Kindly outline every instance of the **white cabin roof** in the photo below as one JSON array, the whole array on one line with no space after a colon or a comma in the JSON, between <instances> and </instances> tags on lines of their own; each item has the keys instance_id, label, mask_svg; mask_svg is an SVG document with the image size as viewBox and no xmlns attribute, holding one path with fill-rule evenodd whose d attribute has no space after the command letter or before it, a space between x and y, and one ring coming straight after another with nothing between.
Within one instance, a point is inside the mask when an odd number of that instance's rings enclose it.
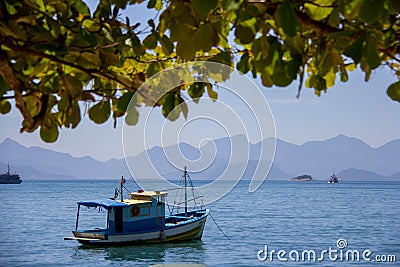
<instances>
[{"instance_id":1,"label":"white cabin roof","mask_svg":"<svg viewBox=\"0 0 400 267\"><path fill-rule=\"evenodd\" d=\"M130 205L144 204L148 203L152 203L152 201L150 200L133 199L125 199L124 198L123 203ZM121 200L116 200L119 202L121 202Z\"/></svg>"},{"instance_id":2,"label":"white cabin roof","mask_svg":"<svg viewBox=\"0 0 400 267\"><path fill-rule=\"evenodd\" d=\"M147 191L139 190L136 192L130 193L128 194L132 197L131 198L130 200L135 201L146 201L144 202L140 202L143 203L152 202L152 198L158 198L159 201L161 196L161 198L165 197L168 193L167 192L159 191Z\"/></svg>"},{"instance_id":3,"label":"white cabin roof","mask_svg":"<svg viewBox=\"0 0 400 267\"><path fill-rule=\"evenodd\" d=\"M129 193L129 195L134 196L158 196L167 195L168 193L169 192L159 191L139 191L137 192Z\"/></svg>"}]
</instances>

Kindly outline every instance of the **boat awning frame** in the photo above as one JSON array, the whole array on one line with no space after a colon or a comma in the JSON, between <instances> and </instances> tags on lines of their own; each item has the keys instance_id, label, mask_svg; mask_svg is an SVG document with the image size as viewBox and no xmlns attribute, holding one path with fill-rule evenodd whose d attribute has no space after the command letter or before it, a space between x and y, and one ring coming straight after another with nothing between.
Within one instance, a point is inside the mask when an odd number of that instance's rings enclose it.
<instances>
[{"instance_id":1,"label":"boat awning frame","mask_svg":"<svg viewBox=\"0 0 400 267\"><path fill-rule=\"evenodd\" d=\"M89 207L98 207L100 206L108 210L109 210L114 207L126 207L130 206L129 204L122 202L110 199L101 199L103 200L91 201L81 201L76 203L79 205Z\"/></svg>"}]
</instances>

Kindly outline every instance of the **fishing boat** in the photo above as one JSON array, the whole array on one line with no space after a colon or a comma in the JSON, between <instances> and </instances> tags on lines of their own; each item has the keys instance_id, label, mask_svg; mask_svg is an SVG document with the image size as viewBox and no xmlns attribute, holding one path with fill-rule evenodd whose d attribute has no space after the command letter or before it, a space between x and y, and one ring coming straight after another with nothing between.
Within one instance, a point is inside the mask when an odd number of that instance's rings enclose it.
<instances>
[{"instance_id":1,"label":"fishing boat","mask_svg":"<svg viewBox=\"0 0 400 267\"><path fill-rule=\"evenodd\" d=\"M130 198L124 199L123 194L125 179L122 177L120 181L120 199L112 198L94 201L80 201L77 203L78 207L75 229L72 237L65 237L64 240L76 240L82 244L93 245L110 245L171 242L184 241L202 238L204 228L209 211L201 205L192 210L188 210L188 202L192 201L195 203L202 196L195 196L191 199L188 199L187 189L188 181L193 188L193 186L185 166L183 176L184 184L183 189L185 198L183 203L174 203L175 205L184 204L184 211L165 215L166 199L168 192L164 191L146 191L139 189L137 192L129 193ZM84 230L79 229L79 219L81 207L104 209L107 216L105 228L84 229Z\"/></svg>"},{"instance_id":2,"label":"fishing boat","mask_svg":"<svg viewBox=\"0 0 400 267\"><path fill-rule=\"evenodd\" d=\"M21 184L22 182L22 181L19 175L15 173L13 174L10 173L10 167L8 163L7 168L7 172L0 174L0 184Z\"/></svg>"},{"instance_id":3,"label":"fishing boat","mask_svg":"<svg viewBox=\"0 0 400 267\"><path fill-rule=\"evenodd\" d=\"M338 177L333 173L333 174L329 180L328 183L338 183L339 181Z\"/></svg>"}]
</instances>

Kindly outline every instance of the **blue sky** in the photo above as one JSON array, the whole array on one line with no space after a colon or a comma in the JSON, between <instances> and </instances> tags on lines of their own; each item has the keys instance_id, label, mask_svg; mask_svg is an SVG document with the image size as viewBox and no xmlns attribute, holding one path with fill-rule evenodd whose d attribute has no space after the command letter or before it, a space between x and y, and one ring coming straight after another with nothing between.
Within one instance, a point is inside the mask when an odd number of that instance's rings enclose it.
<instances>
[{"instance_id":1,"label":"blue sky","mask_svg":"<svg viewBox=\"0 0 400 267\"><path fill-rule=\"evenodd\" d=\"M300 99L296 98L297 82L286 88L267 88L259 86L269 102L274 118L276 126L276 137L292 143L299 144L312 140L322 140L342 134L358 138L375 147L379 146L391 140L400 138L400 126L399 122L400 104L391 100L386 94L386 90L390 83L396 79L387 69L380 69L374 72L370 81L365 84L363 74L357 70L351 74L349 82L337 84L319 97L315 96L311 89L303 88ZM38 146L69 153L75 156L83 156L88 155L100 160L123 157L122 148L122 129L123 121L119 120L115 130L111 119L102 125L97 125L90 121L87 115L83 117L81 122L75 130L62 128L58 142L51 144L47 144L41 141L38 131L34 133L19 133L21 116L14 106L12 112L7 115L0 116L1 131L0 136L0 142L8 137L13 139L27 146ZM213 133L207 133L212 137Z\"/></svg>"},{"instance_id":2,"label":"blue sky","mask_svg":"<svg viewBox=\"0 0 400 267\"><path fill-rule=\"evenodd\" d=\"M312 140L323 140L341 134L359 138L374 147L380 146L391 140L400 138L400 125L399 120L400 104L391 100L386 93L387 88L397 77L386 68L382 67L374 71L369 82L364 82L364 74L357 70L350 74L349 82L345 83L339 82L320 97L315 96L311 89L303 88L300 99L296 99L298 81L293 82L288 88L264 88L259 80L254 80L259 87L269 103L275 120L277 138L293 143L299 144ZM58 141L53 144L47 144L41 141L38 131L34 133L19 133L22 118L14 106L12 112L6 115L0 115L1 130L0 135L0 142L7 138L11 138L27 146L38 146L69 153L75 156L84 156L88 155L100 160L123 157L122 146L122 130L123 120L119 120L115 130L112 119L102 125L97 125L90 121L87 114L75 130L62 129ZM141 12L128 12L124 15L132 16L140 14L142 25L146 25L147 20L151 13ZM209 131L210 138L218 136L217 131Z\"/></svg>"}]
</instances>

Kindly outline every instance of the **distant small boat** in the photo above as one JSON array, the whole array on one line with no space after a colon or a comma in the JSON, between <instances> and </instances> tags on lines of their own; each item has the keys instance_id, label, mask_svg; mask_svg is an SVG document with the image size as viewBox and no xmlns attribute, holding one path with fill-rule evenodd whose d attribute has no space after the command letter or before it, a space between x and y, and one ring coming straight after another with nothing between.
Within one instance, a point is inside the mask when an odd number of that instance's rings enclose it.
<instances>
[{"instance_id":1,"label":"distant small boat","mask_svg":"<svg viewBox=\"0 0 400 267\"><path fill-rule=\"evenodd\" d=\"M303 175L295 177L290 179L290 181L313 181L312 176L307 174L305 175Z\"/></svg>"},{"instance_id":2,"label":"distant small boat","mask_svg":"<svg viewBox=\"0 0 400 267\"><path fill-rule=\"evenodd\" d=\"M15 173L16 174L11 174L10 171L10 167L8 163L8 165L7 172L0 174L0 184L21 184L22 181L19 175Z\"/></svg>"},{"instance_id":3,"label":"distant small boat","mask_svg":"<svg viewBox=\"0 0 400 267\"><path fill-rule=\"evenodd\" d=\"M328 183L338 183L339 181L339 180L335 174L333 172L333 174L329 180Z\"/></svg>"},{"instance_id":4,"label":"distant small boat","mask_svg":"<svg viewBox=\"0 0 400 267\"><path fill-rule=\"evenodd\" d=\"M76 240L82 244L97 245L116 245L123 244L156 243L173 242L190 240L195 239L201 239L209 210L202 207L195 210L188 211L187 201L194 201L202 196L193 197L193 199L187 200L187 178L189 178L189 184L192 184L185 167L183 176L184 182L184 191L185 201L179 204L185 204L184 212L167 215L165 215L165 207L167 192L159 191L147 191L139 190L133 193L129 193L130 199L123 199L122 191L125 180L122 176L120 183L120 188L121 200L115 200L115 198L93 201L82 201L78 202L78 208L75 231L72 231L74 237L65 237L64 240ZM78 230L79 213L81 205L83 207L105 209L107 214L107 224L106 228L98 228L82 230Z\"/></svg>"}]
</instances>

